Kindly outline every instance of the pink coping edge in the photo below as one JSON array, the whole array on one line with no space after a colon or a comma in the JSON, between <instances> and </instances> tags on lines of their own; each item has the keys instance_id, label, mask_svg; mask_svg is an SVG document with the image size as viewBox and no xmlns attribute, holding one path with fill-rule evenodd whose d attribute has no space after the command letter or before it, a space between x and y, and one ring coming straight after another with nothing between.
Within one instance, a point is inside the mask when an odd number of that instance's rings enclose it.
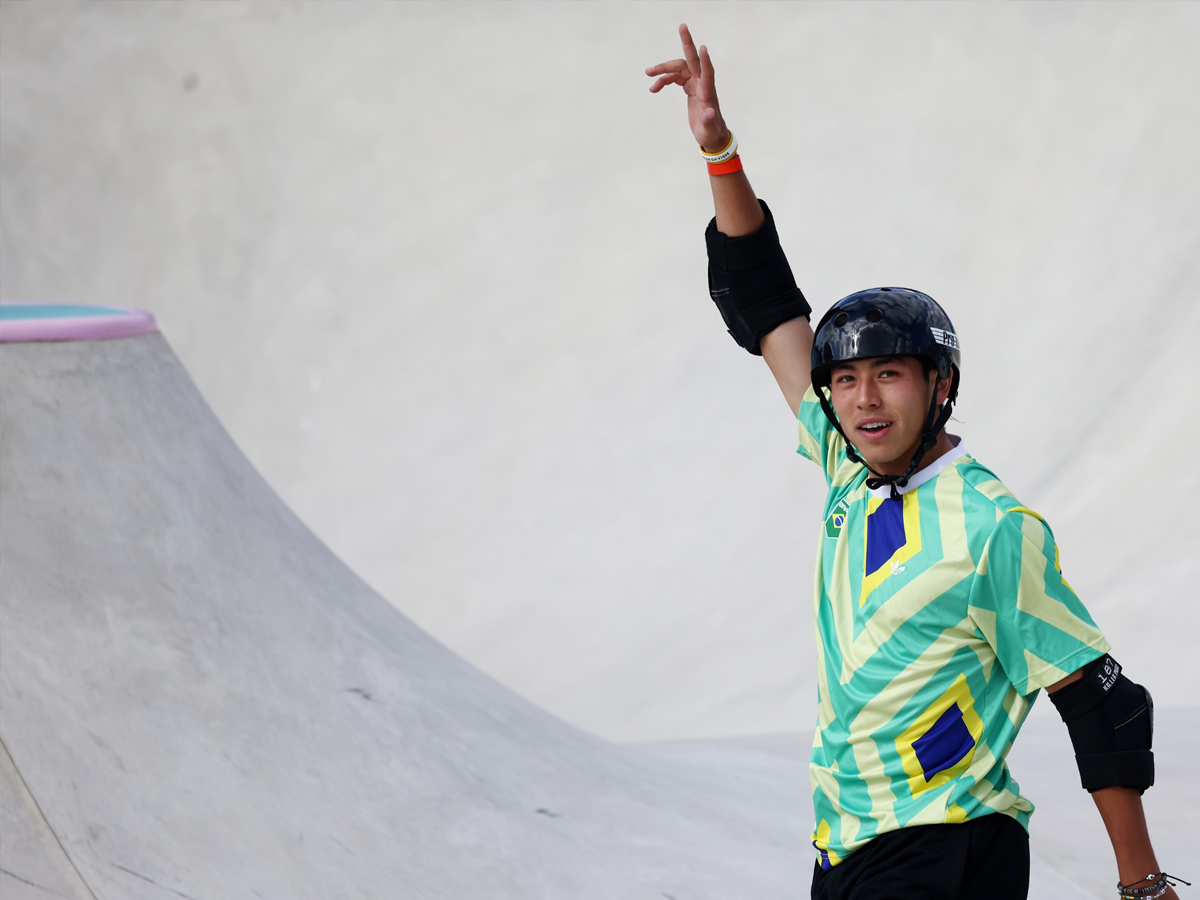
<instances>
[{"instance_id":1,"label":"pink coping edge","mask_svg":"<svg viewBox=\"0 0 1200 900\"><path fill-rule=\"evenodd\" d=\"M150 312L138 308L112 305L97 308L123 310L124 315L79 316L63 318L29 319L13 320L0 322L0 343L48 341L86 341L109 340L139 336L159 331L155 319ZM52 303L23 303L1 304L4 305L36 306L41 305L54 306L62 304Z\"/></svg>"}]
</instances>

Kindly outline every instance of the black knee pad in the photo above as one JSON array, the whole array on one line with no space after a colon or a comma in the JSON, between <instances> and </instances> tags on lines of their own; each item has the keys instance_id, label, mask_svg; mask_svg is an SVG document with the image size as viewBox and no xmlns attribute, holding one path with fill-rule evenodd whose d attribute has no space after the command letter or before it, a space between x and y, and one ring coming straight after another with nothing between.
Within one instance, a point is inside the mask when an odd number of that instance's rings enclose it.
<instances>
[{"instance_id":1,"label":"black knee pad","mask_svg":"<svg viewBox=\"0 0 1200 900\"><path fill-rule=\"evenodd\" d=\"M798 317L809 317L811 309L797 285L779 241L773 218L765 203L759 200L766 219L758 231L748 235L730 238L717 230L715 219L710 222L705 235L709 261L709 281L710 295L717 306L731 335L739 345L756 355L761 355L760 339L779 325Z\"/></svg>"},{"instance_id":2,"label":"black knee pad","mask_svg":"<svg viewBox=\"0 0 1200 900\"><path fill-rule=\"evenodd\" d=\"M1149 692L1123 675L1120 665L1107 654L1086 666L1081 680L1050 695L1069 731L1074 749L1083 787L1090 792L1113 786L1129 787L1141 793L1154 783L1154 766L1152 748L1153 720L1153 703Z\"/></svg>"}]
</instances>

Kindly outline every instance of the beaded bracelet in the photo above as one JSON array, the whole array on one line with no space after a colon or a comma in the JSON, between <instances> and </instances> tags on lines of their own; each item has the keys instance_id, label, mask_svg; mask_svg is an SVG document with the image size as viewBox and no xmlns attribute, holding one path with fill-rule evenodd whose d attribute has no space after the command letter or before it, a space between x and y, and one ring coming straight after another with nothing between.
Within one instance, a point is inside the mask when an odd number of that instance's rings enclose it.
<instances>
[{"instance_id":1,"label":"beaded bracelet","mask_svg":"<svg viewBox=\"0 0 1200 900\"><path fill-rule=\"evenodd\" d=\"M1128 885L1118 882L1117 888L1119 900L1155 900L1165 895L1169 887L1175 886L1179 883L1191 886L1190 882L1185 881L1177 876L1173 876L1163 872L1149 874L1143 879ZM1144 882L1152 882L1144 887L1136 887L1132 886Z\"/></svg>"}]
</instances>

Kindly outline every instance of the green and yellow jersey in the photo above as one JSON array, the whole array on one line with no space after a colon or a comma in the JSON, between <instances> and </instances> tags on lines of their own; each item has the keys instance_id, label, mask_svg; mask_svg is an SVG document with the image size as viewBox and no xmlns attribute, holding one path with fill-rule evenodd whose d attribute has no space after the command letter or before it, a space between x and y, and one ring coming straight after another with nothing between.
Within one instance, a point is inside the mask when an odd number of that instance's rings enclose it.
<instances>
[{"instance_id":1,"label":"green and yellow jersey","mask_svg":"<svg viewBox=\"0 0 1200 900\"><path fill-rule=\"evenodd\" d=\"M880 834L912 825L960 822L995 813L1010 815L1026 826L1033 808L1008 770L1005 757L1040 688L1054 683L1109 650L1109 645L1061 573L1054 536L1040 515L1021 505L991 471L967 455L962 443L918 472L896 500L887 488L868 490L866 468L846 459L844 438L828 423L811 386L799 410L800 453L823 467L829 488L816 566L814 607L818 654L818 717L810 765L816 824L812 841L827 869Z\"/></svg>"}]
</instances>

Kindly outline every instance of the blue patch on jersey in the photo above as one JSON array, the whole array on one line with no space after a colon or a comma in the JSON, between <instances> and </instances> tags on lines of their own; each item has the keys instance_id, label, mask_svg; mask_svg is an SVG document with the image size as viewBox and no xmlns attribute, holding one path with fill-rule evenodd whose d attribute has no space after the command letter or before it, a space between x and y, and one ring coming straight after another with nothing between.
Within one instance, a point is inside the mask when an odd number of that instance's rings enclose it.
<instances>
[{"instance_id":1,"label":"blue patch on jersey","mask_svg":"<svg viewBox=\"0 0 1200 900\"><path fill-rule=\"evenodd\" d=\"M865 571L868 576L885 565L895 552L906 543L902 500L887 498L867 518L866 564Z\"/></svg>"},{"instance_id":2,"label":"blue patch on jersey","mask_svg":"<svg viewBox=\"0 0 1200 900\"><path fill-rule=\"evenodd\" d=\"M949 768L963 758L974 746L974 739L963 721L963 714L957 703L950 706L924 735L912 744L913 749L922 768L926 781L930 781L939 772Z\"/></svg>"}]
</instances>

